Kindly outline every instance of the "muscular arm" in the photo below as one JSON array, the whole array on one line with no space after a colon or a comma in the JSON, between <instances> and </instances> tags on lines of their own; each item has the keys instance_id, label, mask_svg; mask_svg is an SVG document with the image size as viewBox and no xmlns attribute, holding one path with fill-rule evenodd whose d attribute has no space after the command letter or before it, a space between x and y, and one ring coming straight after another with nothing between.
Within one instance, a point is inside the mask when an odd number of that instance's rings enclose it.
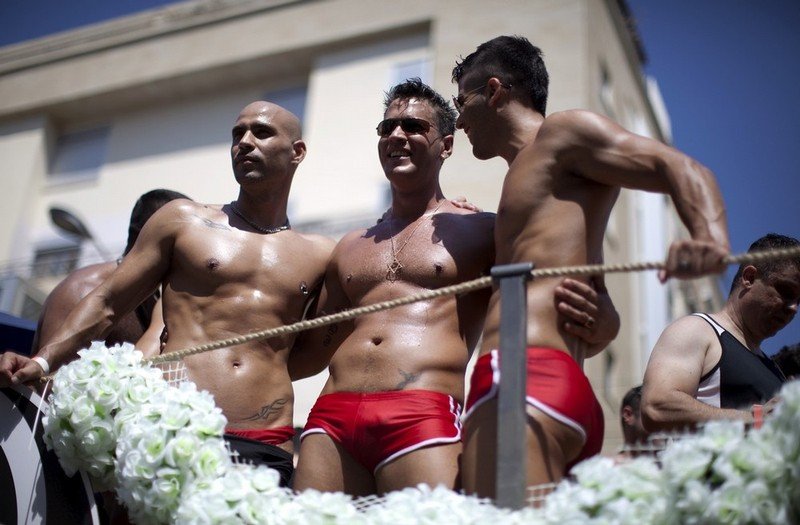
<instances>
[{"instance_id":1,"label":"muscular arm","mask_svg":"<svg viewBox=\"0 0 800 525\"><path fill-rule=\"evenodd\" d=\"M76 270L63 279L51 292L46 299L38 321L31 350L35 354L43 346L49 343L63 321L79 302L102 282L116 267L116 262L98 264Z\"/></svg>"},{"instance_id":2,"label":"muscular arm","mask_svg":"<svg viewBox=\"0 0 800 525\"><path fill-rule=\"evenodd\" d=\"M177 231L186 219L183 212L186 206L194 206L183 201L176 201L165 206L150 219L142 230L135 246L112 275L82 300L72 311L48 344L42 347L38 354L46 359L54 369L74 356L78 349L88 345L92 340L103 339L119 317L129 312L152 293L168 270Z\"/></svg>"},{"instance_id":3,"label":"muscular arm","mask_svg":"<svg viewBox=\"0 0 800 525\"><path fill-rule=\"evenodd\" d=\"M327 367L334 353L341 343L352 330L353 324L351 320L321 327L301 333L293 346L289 357L288 366L290 377L294 381L315 375ZM340 284L338 256L342 249L337 247L327 267L325 277L316 312L309 312L309 317L318 317L335 313L350 308L351 304Z\"/></svg>"},{"instance_id":4,"label":"muscular arm","mask_svg":"<svg viewBox=\"0 0 800 525\"><path fill-rule=\"evenodd\" d=\"M660 142L631 133L605 117L585 111L568 111L549 116L536 141L543 140L550 145L571 171L594 181L609 185L669 194L682 221L689 231L692 241L672 246L667 261L667 270L661 277L690 277L724 269L722 259L729 250L727 225L723 199L714 177L710 170L685 154ZM678 269L678 259L689 261L689 267Z\"/></svg>"},{"instance_id":5,"label":"muscular arm","mask_svg":"<svg viewBox=\"0 0 800 525\"><path fill-rule=\"evenodd\" d=\"M741 419L747 421L752 420L749 412L737 410L716 408L694 399L704 370L709 369L714 365L708 362L708 351L716 341L713 330L701 319L689 316L678 320L664 331L656 344L648 363L643 382L644 387L641 408L643 422L648 431L669 430L678 430L711 420L722 419Z\"/></svg>"}]
</instances>

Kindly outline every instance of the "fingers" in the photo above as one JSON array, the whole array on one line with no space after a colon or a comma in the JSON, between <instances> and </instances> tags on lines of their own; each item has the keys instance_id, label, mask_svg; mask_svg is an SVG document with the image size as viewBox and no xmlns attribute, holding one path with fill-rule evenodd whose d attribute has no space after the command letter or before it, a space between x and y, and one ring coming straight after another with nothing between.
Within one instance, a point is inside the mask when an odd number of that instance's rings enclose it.
<instances>
[{"instance_id":1,"label":"fingers","mask_svg":"<svg viewBox=\"0 0 800 525\"><path fill-rule=\"evenodd\" d=\"M22 384L42 377L43 371L40 365L26 356L21 355L7 350L0 358L0 387L8 387L13 385Z\"/></svg>"},{"instance_id":2,"label":"fingers","mask_svg":"<svg viewBox=\"0 0 800 525\"><path fill-rule=\"evenodd\" d=\"M591 341L593 333L591 327L587 327L583 325L570 322L564 322L564 331L585 341Z\"/></svg>"},{"instance_id":3,"label":"fingers","mask_svg":"<svg viewBox=\"0 0 800 525\"><path fill-rule=\"evenodd\" d=\"M725 269L725 258L728 253L726 248L716 243L708 241L684 240L674 242L669 249L665 263L665 268L659 272L659 278L662 283L673 277L686 279L714 273L719 273Z\"/></svg>"},{"instance_id":4,"label":"fingers","mask_svg":"<svg viewBox=\"0 0 800 525\"><path fill-rule=\"evenodd\" d=\"M571 279L565 279L555 290L555 295L558 311L579 324L593 324L598 312L598 296L591 286L585 283Z\"/></svg>"},{"instance_id":5,"label":"fingers","mask_svg":"<svg viewBox=\"0 0 800 525\"><path fill-rule=\"evenodd\" d=\"M451 203L456 207L476 212L481 212L482 209L467 200L467 198L463 196L460 196L450 200Z\"/></svg>"}]
</instances>

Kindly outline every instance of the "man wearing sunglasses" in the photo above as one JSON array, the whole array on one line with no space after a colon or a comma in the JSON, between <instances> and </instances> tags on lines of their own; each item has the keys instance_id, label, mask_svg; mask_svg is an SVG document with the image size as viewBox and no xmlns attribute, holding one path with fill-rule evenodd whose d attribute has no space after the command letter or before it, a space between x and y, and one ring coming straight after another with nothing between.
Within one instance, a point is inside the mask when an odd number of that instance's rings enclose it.
<instances>
[{"instance_id":1,"label":"man wearing sunglasses","mask_svg":"<svg viewBox=\"0 0 800 525\"><path fill-rule=\"evenodd\" d=\"M163 310L168 336L163 352L167 353L300 320L321 283L334 241L316 235L300 234L290 228L286 212L289 192L296 169L305 157L306 149L297 117L282 107L261 100L244 107L231 129L231 165L239 190L237 198L229 204L208 205L185 200L171 201L156 212L143 227L135 244L111 276L77 305L57 332L37 354L54 369L74 357L75 353L95 339L102 339L116 321L162 285ZM293 392L287 363L294 336L284 336L194 355L183 359L188 378L214 395L215 401L227 418L226 438L244 460L267 463L281 472L282 481L287 484L292 472ZM22 382L40 377L44 367L34 363L21 370L3 366L0 381Z\"/></svg>"},{"instance_id":2,"label":"man wearing sunglasses","mask_svg":"<svg viewBox=\"0 0 800 525\"><path fill-rule=\"evenodd\" d=\"M310 414L303 435L294 488L345 492L355 495L382 493L423 483L456 487L461 446L460 407L463 403L464 375L469 357L480 335L490 292L486 290L434 299L372 314L313 333L293 350L289 368L294 378L311 375L329 364L330 377ZM378 156L392 190L392 207L375 226L347 234L336 246L327 270L320 308L328 313L405 296L470 280L486 274L494 262L493 229L495 215L458 208L443 197L438 174L452 150L456 113L440 95L416 78L393 87L386 96L384 120L378 124ZM619 321L607 295L599 299L590 286L566 283L562 290L576 317L573 327L594 342L604 345L616 335ZM580 325L590 315L599 320L594 331Z\"/></svg>"},{"instance_id":3,"label":"man wearing sunglasses","mask_svg":"<svg viewBox=\"0 0 800 525\"><path fill-rule=\"evenodd\" d=\"M603 241L607 220L621 187L671 194L679 215L691 234L691 240L672 243L661 279L696 276L725 269L723 261L729 247L723 202L711 171L685 155L657 141L634 135L602 116L586 111L567 111L544 117L549 79L539 50L524 38L501 36L485 43L456 65L452 75L460 90L455 104L460 113L456 126L466 132L478 160L501 156L509 165L499 206L504 212L496 222L496 255L498 264L532 261L540 268L601 262ZM561 329L561 316L553 305L554 279L537 279L527 286L528 305L527 470L529 485L560 480L570 465L600 451L603 436L602 411L582 370L583 359L593 354L578 339ZM496 379L499 335L499 300L493 296L466 410L474 408L465 422L464 485L467 492L494 497L495 415L496 400L490 390Z\"/></svg>"}]
</instances>

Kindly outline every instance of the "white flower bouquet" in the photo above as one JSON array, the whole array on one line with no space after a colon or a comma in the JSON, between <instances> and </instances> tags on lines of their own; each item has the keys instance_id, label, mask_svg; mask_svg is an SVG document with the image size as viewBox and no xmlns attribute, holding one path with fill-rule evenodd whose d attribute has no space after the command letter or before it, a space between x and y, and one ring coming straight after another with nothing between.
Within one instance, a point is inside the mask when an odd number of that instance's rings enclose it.
<instances>
[{"instance_id":1,"label":"white flower bouquet","mask_svg":"<svg viewBox=\"0 0 800 525\"><path fill-rule=\"evenodd\" d=\"M79 470L87 472L98 490L113 488L115 467L114 463L117 440L117 429L114 423L116 415L125 408L134 409L151 396L168 387L159 369L142 365L142 354L129 343L107 348L102 342L95 342L88 348L78 352L80 358L62 367L54 377L49 412L43 419L44 441L50 449L54 450L62 467L69 476Z\"/></svg>"},{"instance_id":2,"label":"white flower bouquet","mask_svg":"<svg viewBox=\"0 0 800 525\"><path fill-rule=\"evenodd\" d=\"M120 412L117 422L118 438L116 450L117 462L117 497L128 509L130 518L137 523L170 523L175 521L175 513L181 501L183 490L189 483L206 484L222 476L231 465L230 457L222 438L226 420L208 392L198 391L194 383L184 382L177 388L170 388L140 405Z\"/></svg>"}]
</instances>

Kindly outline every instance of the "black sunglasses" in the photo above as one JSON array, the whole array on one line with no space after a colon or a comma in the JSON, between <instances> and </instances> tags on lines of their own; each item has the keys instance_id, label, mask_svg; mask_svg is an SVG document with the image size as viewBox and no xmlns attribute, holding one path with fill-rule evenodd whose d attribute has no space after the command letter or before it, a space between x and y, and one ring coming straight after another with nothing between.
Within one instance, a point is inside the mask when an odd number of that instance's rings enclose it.
<instances>
[{"instance_id":1,"label":"black sunglasses","mask_svg":"<svg viewBox=\"0 0 800 525\"><path fill-rule=\"evenodd\" d=\"M378 135L382 137L388 137L396 128L399 125L404 133L411 134L420 134L425 133L435 126L427 121L422 119L407 117L409 118L391 118L381 121L376 128Z\"/></svg>"}]
</instances>

